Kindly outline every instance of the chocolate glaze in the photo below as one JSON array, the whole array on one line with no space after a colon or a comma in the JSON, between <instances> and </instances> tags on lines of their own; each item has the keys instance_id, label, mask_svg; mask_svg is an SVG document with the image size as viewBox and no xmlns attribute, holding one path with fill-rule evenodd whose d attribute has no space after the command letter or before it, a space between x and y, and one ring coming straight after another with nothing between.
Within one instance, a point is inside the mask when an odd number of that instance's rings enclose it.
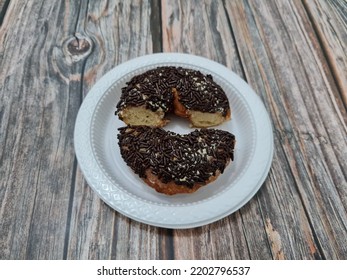
<instances>
[{"instance_id":1,"label":"chocolate glaze","mask_svg":"<svg viewBox=\"0 0 347 280\"><path fill-rule=\"evenodd\" d=\"M173 97L172 90L175 87L178 93L180 102L188 109L205 112L215 113L219 112L225 117L230 109L228 100L222 88L214 82L211 75L205 75L198 71L179 67L167 66L163 66L145 72L132 78L122 90L121 98L117 106L116 114L126 106L140 106L145 105L146 108L154 111L161 110L166 113L172 110Z\"/></svg>"},{"instance_id":2,"label":"chocolate glaze","mask_svg":"<svg viewBox=\"0 0 347 280\"><path fill-rule=\"evenodd\" d=\"M130 126L120 128L119 127L118 142L122 156L125 161L133 170L137 174L142 178L146 178L145 172L149 169L164 183L173 181L178 185L183 185L191 188L196 183L204 183L212 176L216 175L218 169L222 174L229 161L233 159L235 140L235 136L228 132L216 129L204 129L196 130L186 135L182 135L159 128L153 128L145 126Z\"/></svg>"}]
</instances>

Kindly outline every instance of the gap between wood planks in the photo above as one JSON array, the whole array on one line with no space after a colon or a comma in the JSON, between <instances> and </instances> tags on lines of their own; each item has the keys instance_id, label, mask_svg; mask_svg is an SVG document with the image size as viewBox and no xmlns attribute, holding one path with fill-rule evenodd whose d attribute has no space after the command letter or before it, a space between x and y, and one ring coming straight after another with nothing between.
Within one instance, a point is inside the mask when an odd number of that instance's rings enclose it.
<instances>
[{"instance_id":1,"label":"gap between wood planks","mask_svg":"<svg viewBox=\"0 0 347 280\"><path fill-rule=\"evenodd\" d=\"M151 31L152 35L152 39L153 53L163 52L163 47L162 26L161 5L161 0L150 0L151 11L150 26ZM160 38L160 40L156 40L156 38Z\"/></svg>"},{"instance_id":2,"label":"gap between wood planks","mask_svg":"<svg viewBox=\"0 0 347 280\"><path fill-rule=\"evenodd\" d=\"M0 0L0 28L2 24L9 6L10 0Z\"/></svg>"}]
</instances>

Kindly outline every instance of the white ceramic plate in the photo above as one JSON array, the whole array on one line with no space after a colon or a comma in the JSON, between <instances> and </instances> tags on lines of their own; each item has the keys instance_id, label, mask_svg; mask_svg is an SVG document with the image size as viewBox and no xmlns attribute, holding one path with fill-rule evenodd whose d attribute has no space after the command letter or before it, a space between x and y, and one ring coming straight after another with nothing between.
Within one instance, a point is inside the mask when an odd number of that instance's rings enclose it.
<instances>
[{"instance_id":1,"label":"white ceramic plate","mask_svg":"<svg viewBox=\"0 0 347 280\"><path fill-rule=\"evenodd\" d=\"M267 113L260 99L248 85L239 77L224 66L205 58L186 54L170 53L160 53L136 58L116 67L101 78L92 88L85 99L79 111L76 121L74 135L74 140L76 155L81 169L89 185L100 197L104 202L117 211L135 220L148 224L166 228L191 228L211 223L224 217L236 211L251 199L259 189L267 176L271 164L273 152L273 137L271 124ZM211 74L216 82L222 86L228 96L232 112L232 119L216 128L229 131L236 136L236 144L234 161L225 170L216 181L202 188L193 194L169 196L158 193L143 182L125 163L120 155L117 139L118 128L124 125L114 113L121 93L121 89L129 79L133 76L153 68L166 65L179 66L199 70L206 74ZM185 120L174 117L165 129L181 133L187 133L193 130Z\"/></svg>"}]
</instances>

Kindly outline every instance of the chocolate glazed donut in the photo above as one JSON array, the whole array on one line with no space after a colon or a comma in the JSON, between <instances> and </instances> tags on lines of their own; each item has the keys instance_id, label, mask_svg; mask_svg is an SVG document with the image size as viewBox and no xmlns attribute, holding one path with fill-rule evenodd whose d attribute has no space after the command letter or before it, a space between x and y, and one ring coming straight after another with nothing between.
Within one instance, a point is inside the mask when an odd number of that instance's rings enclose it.
<instances>
[{"instance_id":1,"label":"chocolate glazed donut","mask_svg":"<svg viewBox=\"0 0 347 280\"><path fill-rule=\"evenodd\" d=\"M145 72L132 78L122 90L121 98L117 105L116 115L129 126L119 128L118 141L122 158L131 169L150 186L159 192L169 195L181 193L193 193L203 186L215 180L233 159L235 142L235 136L228 132L216 129L206 129L209 127L218 125L229 119L231 114L228 99L222 88L214 82L212 76L203 74L199 71L179 67L163 66ZM185 135L181 135L162 129L168 122L166 117L170 112L190 120L191 126L201 128Z\"/></svg>"},{"instance_id":2,"label":"chocolate glazed donut","mask_svg":"<svg viewBox=\"0 0 347 280\"><path fill-rule=\"evenodd\" d=\"M147 126L129 126L120 128L118 138L121 155L127 165L149 185L159 192L169 195L181 193L193 193L201 187L215 180L223 172L225 168L234 157L235 136L228 132L215 129L204 129L196 130L186 135L182 135L159 128L154 128Z\"/></svg>"},{"instance_id":3,"label":"chocolate glazed donut","mask_svg":"<svg viewBox=\"0 0 347 280\"><path fill-rule=\"evenodd\" d=\"M227 96L221 87L213 81L212 75L204 75L200 71L188 69L180 67L166 66L162 66L145 72L132 78L122 90L122 94L115 113L128 125L145 125L155 127L161 127L167 124L167 113L172 112L178 116L188 118L194 127L210 127L218 125L231 118L231 113Z\"/></svg>"}]
</instances>

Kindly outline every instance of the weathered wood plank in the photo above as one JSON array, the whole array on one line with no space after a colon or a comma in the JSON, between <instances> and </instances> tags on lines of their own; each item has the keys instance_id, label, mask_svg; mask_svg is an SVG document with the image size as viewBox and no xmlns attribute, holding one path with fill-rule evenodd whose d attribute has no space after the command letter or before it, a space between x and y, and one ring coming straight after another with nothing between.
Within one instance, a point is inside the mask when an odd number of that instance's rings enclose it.
<instances>
[{"instance_id":1,"label":"weathered wood plank","mask_svg":"<svg viewBox=\"0 0 347 280\"><path fill-rule=\"evenodd\" d=\"M347 108L347 2L342 0L326 1L310 1L304 0L305 6L314 28L321 43L329 64L334 76L341 95L345 105Z\"/></svg>"},{"instance_id":2,"label":"weathered wood plank","mask_svg":"<svg viewBox=\"0 0 347 280\"><path fill-rule=\"evenodd\" d=\"M345 241L347 220L346 213L346 149L346 132L345 121L346 115L333 78L327 70L328 66L312 27L300 1L268 1L264 2L248 1L226 2L226 6L234 32L247 80L261 96L272 118L275 130L275 143L276 151L269 179L271 183L259 193L260 206L274 258L306 259L315 258L345 258L347 253Z\"/></svg>"},{"instance_id":3,"label":"weathered wood plank","mask_svg":"<svg viewBox=\"0 0 347 280\"><path fill-rule=\"evenodd\" d=\"M168 247L166 238L170 239L170 232L130 221L106 206L87 185L78 167L73 148L73 135L74 123L80 104L90 88L104 73L116 65L133 57L152 52L152 45L150 25L151 10L149 1L98 1L66 1L53 4L46 1L32 1L22 5L15 1L11 1L0 35L0 121L0 140L3 148L0 152L1 165L0 170L1 185L0 192L0 259L89 259L126 258L130 259L147 258L169 258Z\"/></svg>"},{"instance_id":4,"label":"weathered wood plank","mask_svg":"<svg viewBox=\"0 0 347 280\"><path fill-rule=\"evenodd\" d=\"M189 53L210 58L232 69L238 73L242 73L240 62L237 58L237 50L228 24L228 20L225 15L221 1L188 1L176 2L166 1L162 0L162 16L163 52L176 52Z\"/></svg>"},{"instance_id":5,"label":"weathered wood plank","mask_svg":"<svg viewBox=\"0 0 347 280\"><path fill-rule=\"evenodd\" d=\"M103 203L91 190L84 181L82 173L77 169L75 188L71 219L68 245L66 258L71 259L148 259L169 258L170 253L166 251L170 237L169 231L141 224L122 216ZM87 94L88 90L103 74L122 62L135 57L153 52L153 45L159 43L154 41L151 28L155 21L151 6L155 4L154 1L106 1L96 2L90 1L85 10L81 10L76 27L76 32L89 37L94 44L93 49L85 64L83 82L83 95Z\"/></svg>"},{"instance_id":6,"label":"weathered wood plank","mask_svg":"<svg viewBox=\"0 0 347 280\"><path fill-rule=\"evenodd\" d=\"M0 135L2 149L0 153L1 162L0 173L1 180L0 201L0 244L1 258L12 259L62 258L63 253L69 195L73 173L74 152L72 140L74 121L80 102L78 82L62 80L55 71L55 62L52 55L57 45L62 43L56 40L64 40L68 34L69 25L66 30L58 23L65 7L58 4L45 5L39 1L28 2L24 5L17 1L11 1L5 20L1 28L0 39L1 68L0 81L1 116ZM81 70L81 64L68 65L64 56L61 62L66 63L65 76Z\"/></svg>"},{"instance_id":7,"label":"weathered wood plank","mask_svg":"<svg viewBox=\"0 0 347 280\"><path fill-rule=\"evenodd\" d=\"M225 65L243 77L243 71L234 39L232 29L231 31L222 1L183 1L178 4L168 1L162 1L163 43L164 51L184 52L204 56ZM267 259L271 258L271 253L257 201L244 207L244 213L238 212L223 220L201 228L190 230L174 230L174 246L175 258L182 259L238 259L261 258Z\"/></svg>"},{"instance_id":8,"label":"weathered wood plank","mask_svg":"<svg viewBox=\"0 0 347 280\"><path fill-rule=\"evenodd\" d=\"M283 152L280 148L280 140L275 133L275 152L274 159L267 183L258 194L259 204L261 208L259 211L262 215L263 223L256 230L265 231L268 236L268 243L271 247L272 251L272 257L276 259L312 258L319 257L319 252L317 255L317 246L312 244L313 236L309 224L300 200L300 196L297 192L283 186L283 185L294 186L295 183L289 171L289 166ZM226 2L226 7L233 28L244 67L247 79L253 88L261 95L268 90L269 94L268 99L263 97L264 102L270 113L272 108L269 104L272 99L276 98L277 91L275 91L276 84L274 71L271 71L271 65L267 60L267 55L263 45L263 41L259 34L259 29L265 27L257 25L255 12L250 7L247 2L230 3ZM257 252L260 248L255 238L253 237L254 233L249 231L248 234L250 250L254 251L254 258L262 258ZM269 17L269 20L275 21L269 7L269 10L262 10L259 14L264 18ZM277 30L281 27L270 22L271 28L278 33L284 32L284 30ZM253 217L249 216L243 220L245 224L245 229L248 230L248 223ZM275 117L270 114L272 118L275 130L278 125ZM267 73L268 77L265 81L261 74ZM293 238L298 239L298 242L293 242ZM260 53L258 58L254 53ZM270 42L271 47L274 42ZM241 209L242 214L245 211Z\"/></svg>"}]
</instances>

